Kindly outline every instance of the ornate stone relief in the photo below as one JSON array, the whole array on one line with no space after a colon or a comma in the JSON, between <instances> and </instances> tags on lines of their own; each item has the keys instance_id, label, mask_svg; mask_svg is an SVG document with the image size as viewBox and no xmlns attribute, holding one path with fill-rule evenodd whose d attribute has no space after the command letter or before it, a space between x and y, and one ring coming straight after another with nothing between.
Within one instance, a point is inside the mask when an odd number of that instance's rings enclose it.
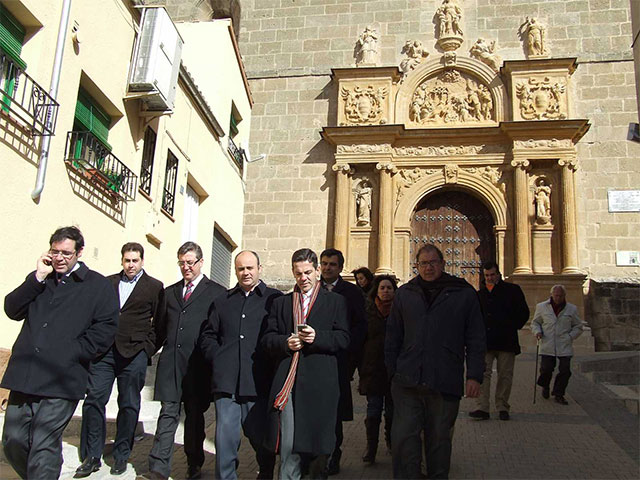
<instances>
[{"instance_id":1,"label":"ornate stone relief","mask_svg":"<svg viewBox=\"0 0 640 480\"><path fill-rule=\"evenodd\" d=\"M467 73L452 69L443 72L436 76L429 78L420 84L412 96L409 112L410 121L418 125L437 124L458 124L488 122L493 120L495 114L492 97L488 87Z\"/></svg>"},{"instance_id":2,"label":"ornate stone relief","mask_svg":"<svg viewBox=\"0 0 640 480\"><path fill-rule=\"evenodd\" d=\"M524 170L528 169L530 165L530 161L525 159L515 159L511 161L511 166L515 168L520 168Z\"/></svg>"},{"instance_id":3,"label":"ornate stone relief","mask_svg":"<svg viewBox=\"0 0 640 480\"><path fill-rule=\"evenodd\" d=\"M396 207L407 190L422 179L439 171L438 169L422 169L417 167L411 170L409 169L401 169L396 177Z\"/></svg>"},{"instance_id":4,"label":"ornate stone relief","mask_svg":"<svg viewBox=\"0 0 640 480\"><path fill-rule=\"evenodd\" d=\"M548 56L549 52L546 46L546 28L543 24L539 23L537 19L533 17L526 17L526 18L519 28L518 33L524 45L527 58L538 58Z\"/></svg>"},{"instance_id":5,"label":"ornate stone relief","mask_svg":"<svg viewBox=\"0 0 640 480\"><path fill-rule=\"evenodd\" d=\"M356 216L356 226L371 226L372 197L373 193L373 187L371 182L368 177L362 177L356 184L353 190L354 198L355 196Z\"/></svg>"},{"instance_id":6,"label":"ornate stone relief","mask_svg":"<svg viewBox=\"0 0 640 480\"><path fill-rule=\"evenodd\" d=\"M338 173L342 173L346 175L352 175L356 172L355 171L349 164L335 164L332 166L332 170Z\"/></svg>"},{"instance_id":7,"label":"ornate stone relief","mask_svg":"<svg viewBox=\"0 0 640 480\"><path fill-rule=\"evenodd\" d=\"M484 166L486 167L471 167L464 169L473 175L484 179L490 182L497 187L504 193L506 192L506 184L502 180L502 172L500 168L496 167Z\"/></svg>"},{"instance_id":8,"label":"ornate stone relief","mask_svg":"<svg viewBox=\"0 0 640 480\"><path fill-rule=\"evenodd\" d=\"M479 38L473 46L471 47L470 52L471 57L475 58L487 65L494 71L498 72L502 63L502 58L496 52L496 42L495 40L489 44L483 38Z\"/></svg>"},{"instance_id":9,"label":"ornate stone relief","mask_svg":"<svg viewBox=\"0 0 640 480\"><path fill-rule=\"evenodd\" d=\"M550 77L538 78L532 77L525 81L516 82L516 96L520 100L519 107L520 113L523 119L529 120L552 119L565 119L567 116L567 109L566 100L564 94L566 90L566 83L561 80L551 80Z\"/></svg>"},{"instance_id":10,"label":"ornate stone relief","mask_svg":"<svg viewBox=\"0 0 640 480\"><path fill-rule=\"evenodd\" d=\"M354 144L350 145L337 145L337 153L388 153L393 150L390 144Z\"/></svg>"},{"instance_id":11,"label":"ornate stone relief","mask_svg":"<svg viewBox=\"0 0 640 480\"><path fill-rule=\"evenodd\" d=\"M409 40L405 44L400 52L408 57L400 62L400 69L403 73L403 78L412 70L416 68L423 60L427 58L429 54L418 39L413 41Z\"/></svg>"},{"instance_id":12,"label":"ornate stone relief","mask_svg":"<svg viewBox=\"0 0 640 480\"><path fill-rule=\"evenodd\" d=\"M572 171L577 171L578 169L578 162L577 158L573 157L569 157L571 158L562 158L558 160L558 164L562 167L565 167Z\"/></svg>"},{"instance_id":13,"label":"ornate stone relief","mask_svg":"<svg viewBox=\"0 0 640 480\"><path fill-rule=\"evenodd\" d=\"M458 49L463 41L462 19L463 13L461 7L458 5L457 0L443 0L442 4L435 13L435 17L437 25L437 44L444 52L452 51Z\"/></svg>"},{"instance_id":14,"label":"ornate stone relief","mask_svg":"<svg viewBox=\"0 0 640 480\"><path fill-rule=\"evenodd\" d=\"M493 144L489 145L472 145L456 146L452 145L434 146L396 147L393 149L395 156L442 156L465 155L472 155L482 153L500 153L506 151L506 146L502 145Z\"/></svg>"},{"instance_id":15,"label":"ornate stone relief","mask_svg":"<svg viewBox=\"0 0 640 480\"><path fill-rule=\"evenodd\" d=\"M377 66L379 62L379 34L377 30L371 26L367 26L360 36L356 43L355 50L356 66Z\"/></svg>"},{"instance_id":16,"label":"ornate stone relief","mask_svg":"<svg viewBox=\"0 0 640 480\"><path fill-rule=\"evenodd\" d=\"M457 165L454 165L448 164L444 166L444 171L445 183L449 183L448 184L452 183L454 184L458 182L458 177L459 169Z\"/></svg>"},{"instance_id":17,"label":"ornate stone relief","mask_svg":"<svg viewBox=\"0 0 640 480\"><path fill-rule=\"evenodd\" d=\"M352 89L342 87L341 91L341 95L344 101L344 112L347 122L353 124L385 124L388 120L383 116L384 112L382 103L386 98L388 94L388 88L369 85L365 89L360 86L356 86Z\"/></svg>"},{"instance_id":18,"label":"ornate stone relief","mask_svg":"<svg viewBox=\"0 0 640 480\"><path fill-rule=\"evenodd\" d=\"M536 222L540 225L547 225L551 223L551 203L550 205L551 188L546 182L544 178L540 178L536 181L536 185L534 191Z\"/></svg>"},{"instance_id":19,"label":"ornate stone relief","mask_svg":"<svg viewBox=\"0 0 640 480\"><path fill-rule=\"evenodd\" d=\"M573 143L571 139L541 139L537 140L531 139L526 140L514 140L514 148L565 148L572 147Z\"/></svg>"}]
</instances>

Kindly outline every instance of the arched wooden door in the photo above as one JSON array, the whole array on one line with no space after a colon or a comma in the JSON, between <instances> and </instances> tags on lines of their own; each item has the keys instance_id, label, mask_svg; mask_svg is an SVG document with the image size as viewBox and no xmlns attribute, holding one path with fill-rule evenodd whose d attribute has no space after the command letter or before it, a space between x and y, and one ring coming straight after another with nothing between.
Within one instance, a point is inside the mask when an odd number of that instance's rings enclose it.
<instances>
[{"instance_id":1,"label":"arched wooden door","mask_svg":"<svg viewBox=\"0 0 640 480\"><path fill-rule=\"evenodd\" d=\"M426 196L418 205L411 219L411 234L410 249L411 269L416 276L417 270L414 263L416 253L421 246L430 243L438 247L444 255L446 272L465 279L477 289L479 285L482 272L481 266L483 262L495 260L495 243L493 231L494 220L490 212L480 200L466 193L458 191L444 191Z\"/></svg>"}]
</instances>

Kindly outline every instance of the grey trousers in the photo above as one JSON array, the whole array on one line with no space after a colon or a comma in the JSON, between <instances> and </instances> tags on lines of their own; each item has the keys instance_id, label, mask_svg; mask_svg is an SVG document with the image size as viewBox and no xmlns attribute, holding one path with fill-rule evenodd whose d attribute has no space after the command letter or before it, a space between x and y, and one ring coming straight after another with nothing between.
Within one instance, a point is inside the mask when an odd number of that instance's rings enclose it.
<instances>
[{"instance_id":1,"label":"grey trousers","mask_svg":"<svg viewBox=\"0 0 640 480\"><path fill-rule=\"evenodd\" d=\"M58 398L49 398L23 394L19 392L11 392L6 412L2 439L5 456L18 475L22 478L37 479L54 479L59 477L63 460L62 453L62 437L64 430L71 419L77 405L78 401Z\"/></svg>"},{"instance_id":2,"label":"grey trousers","mask_svg":"<svg viewBox=\"0 0 640 480\"><path fill-rule=\"evenodd\" d=\"M289 397L284 409L281 413L280 420L280 453L281 459L279 477L280 480L297 480L301 478L301 455L293 453L294 431L294 418L293 399Z\"/></svg>"},{"instance_id":3,"label":"grey trousers","mask_svg":"<svg viewBox=\"0 0 640 480\"><path fill-rule=\"evenodd\" d=\"M490 395L493 364L495 359L497 366L497 382L495 394L495 406L497 411L510 411L509 399L512 387L515 359L515 353L503 351L490 350L486 352L485 361L486 365L484 375L484 379L481 388L481 393L477 401L478 409L486 412L490 412Z\"/></svg>"}]
</instances>

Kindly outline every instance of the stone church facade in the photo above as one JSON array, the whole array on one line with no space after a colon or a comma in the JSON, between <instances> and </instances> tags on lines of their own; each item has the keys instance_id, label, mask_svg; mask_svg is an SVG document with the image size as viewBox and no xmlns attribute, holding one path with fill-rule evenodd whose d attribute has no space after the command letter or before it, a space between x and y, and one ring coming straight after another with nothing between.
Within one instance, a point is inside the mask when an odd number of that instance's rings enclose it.
<instances>
[{"instance_id":1,"label":"stone church facade","mask_svg":"<svg viewBox=\"0 0 640 480\"><path fill-rule=\"evenodd\" d=\"M289 260L292 250L307 246L319 251L331 245L346 253L345 273L364 264L378 273L392 273L405 282L413 276L414 252L424 243L435 243L444 252L447 270L479 285L482 262L496 259L504 275L524 288L530 306L547 298L550 285L563 283L591 326L597 349L626 349L639 347L640 267L632 265L634 252L640 249L639 212L611 212L610 191L627 191L630 198L640 188L639 145L629 139L630 125L638 121L633 60L631 14L629 0L522 1L514 0L415 0L359 1L323 0L264 0L241 3L240 45L255 101L252 120L251 149L254 156L265 153L266 159L248 165L243 247L260 251L267 281L285 288L291 285ZM620 252L632 258L629 266L620 263Z\"/></svg>"}]
</instances>

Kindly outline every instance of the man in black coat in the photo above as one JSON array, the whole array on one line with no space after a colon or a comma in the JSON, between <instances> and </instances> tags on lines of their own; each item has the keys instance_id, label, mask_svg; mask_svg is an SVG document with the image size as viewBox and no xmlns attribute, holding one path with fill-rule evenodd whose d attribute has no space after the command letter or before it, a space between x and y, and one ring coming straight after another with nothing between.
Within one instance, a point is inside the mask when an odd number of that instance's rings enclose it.
<instances>
[{"instance_id":1,"label":"man in black coat","mask_svg":"<svg viewBox=\"0 0 640 480\"><path fill-rule=\"evenodd\" d=\"M119 475L125 472L133 444L140 408L140 393L144 385L147 366L155 350L155 334L152 322L160 305L163 292L163 284L144 272L144 247L137 242L123 244L121 251L122 272L108 277L119 300L120 306L119 322L114 344L104 356L91 363L87 395L83 403L80 452L82 463L76 471L75 478L83 478L99 470L106 437L106 426L105 407L110 397L114 381L118 381L118 408L116 436L113 448L114 463L111 468L111 475Z\"/></svg>"},{"instance_id":2,"label":"man in black coat","mask_svg":"<svg viewBox=\"0 0 640 480\"><path fill-rule=\"evenodd\" d=\"M269 427L266 445L271 451L281 451L280 478L300 478L303 456L310 460L310 478L326 478L325 469L327 458L335 446L335 429L339 396L338 367L337 354L348 347L349 337L346 302L343 297L320 288L320 273L316 254L308 248L295 251L292 257L292 269L296 284L293 293L275 299L269 316L267 329L263 337L262 344L267 352L277 363L276 370L269 397Z\"/></svg>"},{"instance_id":3,"label":"man in black coat","mask_svg":"<svg viewBox=\"0 0 640 480\"><path fill-rule=\"evenodd\" d=\"M207 323L200 337L199 344L207 360L212 367L212 388L216 411L216 431L215 435L216 455L215 475L217 479L235 479L242 429L256 452L259 469L258 478L272 478L276 455L263 447L266 424L267 401L273 373L260 342L266 328L266 322L273 300L283 294L279 291L268 287L259 279L262 269L257 253L250 251L242 251L235 258L235 271L238 282L236 286L216 299Z\"/></svg>"},{"instance_id":4,"label":"man in black coat","mask_svg":"<svg viewBox=\"0 0 640 480\"><path fill-rule=\"evenodd\" d=\"M521 352L518 337L518 330L522 328L528 320L530 312L521 288L517 285L502 281L498 265L494 262L488 262L483 265L483 272L485 284L479 291L479 297L483 309L487 340L486 367L480 396L477 401L478 409L469 413L470 417L480 420L490 419L490 395L492 371L494 359L497 363L497 371L498 377L495 395L495 406L499 413L500 420L510 420L510 407L509 400L512 384L515 360L515 356Z\"/></svg>"},{"instance_id":5,"label":"man in black coat","mask_svg":"<svg viewBox=\"0 0 640 480\"><path fill-rule=\"evenodd\" d=\"M38 258L36 270L28 275L25 282L5 297L5 313L11 319L24 321L0 386L11 391L6 412L2 441L6 458L20 477L34 479L59 478L62 462L62 434L73 414L78 402L85 395L90 362L106 352L113 343L118 321L118 302L114 291L108 280L79 261L83 251L84 239L77 227L64 227L56 230L50 238L50 249Z\"/></svg>"},{"instance_id":6,"label":"man in black coat","mask_svg":"<svg viewBox=\"0 0 640 480\"><path fill-rule=\"evenodd\" d=\"M199 333L211 312L214 298L225 293L226 289L202 274L203 254L200 246L193 242L187 242L178 249L178 263L183 279L165 289L156 329L156 346L163 349L157 364L154 399L162 402L152 449L149 456L150 477L167 479L170 475L175 433L178 426L182 403L185 411L184 447L188 464L187 479L200 478L205 457L203 447L205 436L204 413L209 408L211 395L211 370L197 345Z\"/></svg>"},{"instance_id":7,"label":"man in black coat","mask_svg":"<svg viewBox=\"0 0 640 480\"><path fill-rule=\"evenodd\" d=\"M342 279L340 274L344 266L344 257L341 251L332 248L324 250L321 254L320 261L323 288L342 295L347 301L349 329L351 340L348 349L338 355L340 390L340 397L336 427L336 443L327 465L328 476L338 474L340 470L341 447L343 440L343 430L342 421L353 421L353 407L350 383L360 360L367 332L367 323L365 311L364 300L361 289L355 285Z\"/></svg>"},{"instance_id":8,"label":"man in black coat","mask_svg":"<svg viewBox=\"0 0 640 480\"><path fill-rule=\"evenodd\" d=\"M420 248L416 258L419 275L397 289L388 321L385 342L385 362L391 382L394 411L391 439L393 472L394 478L421 478L422 442L420 432L424 431L427 478L448 478L452 445L452 434L462 395L474 398L478 396L483 378L486 341L481 310L476 291L464 280L445 273L442 253L437 247L427 244ZM463 380L466 360L466 386Z\"/></svg>"}]
</instances>

